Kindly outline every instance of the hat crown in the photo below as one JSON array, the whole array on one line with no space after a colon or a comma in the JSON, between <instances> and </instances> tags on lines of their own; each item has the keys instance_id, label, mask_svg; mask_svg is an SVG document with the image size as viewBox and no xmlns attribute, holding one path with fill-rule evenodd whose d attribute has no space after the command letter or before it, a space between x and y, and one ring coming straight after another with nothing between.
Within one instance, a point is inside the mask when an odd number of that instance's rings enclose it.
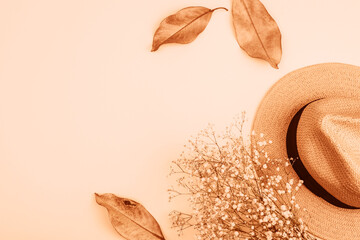
<instances>
[{"instance_id":1,"label":"hat crown","mask_svg":"<svg viewBox=\"0 0 360 240\"><path fill-rule=\"evenodd\" d=\"M360 100L344 98L336 98L334 99L326 99L315 101L307 106L300 117L297 133L297 144L300 158L306 168L312 177L327 191L337 199L346 204L355 207L360 207Z\"/></svg>"}]
</instances>

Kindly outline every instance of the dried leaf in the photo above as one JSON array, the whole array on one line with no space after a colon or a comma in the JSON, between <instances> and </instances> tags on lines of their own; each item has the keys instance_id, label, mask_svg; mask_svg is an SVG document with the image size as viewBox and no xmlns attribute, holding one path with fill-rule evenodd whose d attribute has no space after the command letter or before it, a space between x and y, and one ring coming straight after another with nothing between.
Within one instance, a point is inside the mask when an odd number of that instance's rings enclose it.
<instances>
[{"instance_id":1,"label":"dried leaf","mask_svg":"<svg viewBox=\"0 0 360 240\"><path fill-rule=\"evenodd\" d=\"M104 194L100 195L95 192L96 201L99 205L104 206L108 211L111 222L113 226L120 235L126 239L131 240L165 240L159 225L152 215L139 203L129 199L117 197L116 195L109 193Z\"/></svg>"},{"instance_id":2,"label":"dried leaf","mask_svg":"<svg viewBox=\"0 0 360 240\"><path fill-rule=\"evenodd\" d=\"M154 35L153 43L152 47L152 51L156 51L162 45L168 43L177 43L186 44L191 42L195 40L200 33L205 29L209 22L211 18L212 14L215 10L222 9L227 10L226 8L222 8L210 9L203 7L199 6L197 7L189 7L182 9L176 13L165 18L160 24Z\"/></svg>"},{"instance_id":3,"label":"dried leaf","mask_svg":"<svg viewBox=\"0 0 360 240\"><path fill-rule=\"evenodd\" d=\"M268 61L272 67L277 68L280 61L282 53L281 44L281 33L276 23L267 11L263 4L258 0L233 0L232 12L235 31L237 40L240 47L247 52L249 56L262 59Z\"/></svg>"}]
</instances>

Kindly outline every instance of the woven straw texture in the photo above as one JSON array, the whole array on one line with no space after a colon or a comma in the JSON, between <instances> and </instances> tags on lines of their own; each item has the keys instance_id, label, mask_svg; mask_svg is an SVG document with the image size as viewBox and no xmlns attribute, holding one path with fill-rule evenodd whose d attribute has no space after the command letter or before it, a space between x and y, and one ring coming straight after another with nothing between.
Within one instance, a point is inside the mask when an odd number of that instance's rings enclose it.
<instances>
[{"instance_id":1,"label":"woven straw texture","mask_svg":"<svg viewBox=\"0 0 360 240\"><path fill-rule=\"evenodd\" d=\"M330 98L317 101L308 105L305 109L301 116L297 131L297 144L299 151L300 158L311 176L332 195L337 199L348 205L359 208L360 206L360 171L359 167L360 151L360 99L350 99L346 98L332 99Z\"/></svg>"},{"instance_id":2,"label":"woven straw texture","mask_svg":"<svg viewBox=\"0 0 360 240\"><path fill-rule=\"evenodd\" d=\"M317 121L327 113L317 113L316 105L325 106L325 110L331 108L332 101L351 101L343 104L352 104L353 112L342 108L329 111L334 116L339 116L338 112L359 115L359 108L355 106L360 100L360 67L337 63L326 63L303 68L290 73L278 81L267 93L257 109L252 128L257 133L263 133L266 139L274 142L266 148L269 156L274 159L287 157L286 138L288 127L295 114L306 105L316 100L322 99L331 101L317 104L313 103L309 105L309 111L303 113L305 117L299 124L298 148L300 156L306 166L310 168L314 178L326 187L336 197L347 195L341 199L354 206L359 206L359 200L355 197L359 192L359 181L356 161L359 157L359 150L352 149L348 151L350 146L354 146L352 140L359 136L359 125L355 122L350 122L346 115L335 124L321 127ZM327 202L310 191L303 185L295 197L300 206L307 209L307 213L302 213L302 217L308 226L310 233L321 239L332 240L339 240L360 239L360 209L349 209L337 207ZM340 121L347 122L347 126L342 126L344 133L337 131L332 140L337 139L342 141L344 148L329 147L326 142L331 138L323 136L323 139L319 141L319 135L314 136L308 133L305 129L321 129L329 134L332 127L341 125ZM348 188L339 192L338 186L347 182L351 183ZM293 169L288 176L298 181L299 177ZM310 144L316 144L313 151L308 151ZM356 128L358 132L348 136L346 133L351 132ZM328 152L319 150L329 148ZM304 144L310 138L312 142ZM354 156L355 160L347 161ZM332 164L338 160L337 166ZM324 158L329 158L325 162ZM350 197L350 193L355 194Z\"/></svg>"}]
</instances>

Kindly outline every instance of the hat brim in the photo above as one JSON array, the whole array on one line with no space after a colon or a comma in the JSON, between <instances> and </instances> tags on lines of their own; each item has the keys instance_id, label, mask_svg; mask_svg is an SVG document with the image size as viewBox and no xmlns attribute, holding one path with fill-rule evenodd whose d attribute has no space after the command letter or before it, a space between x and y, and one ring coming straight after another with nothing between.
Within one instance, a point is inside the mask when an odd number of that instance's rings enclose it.
<instances>
[{"instance_id":1,"label":"hat brim","mask_svg":"<svg viewBox=\"0 0 360 240\"><path fill-rule=\"evenodd\" d=\"M356 98L360 99L360 67L338 63L326 63L311 66L300 69L290 73L279 80L267 93L261 102L256 112L252 127L256 134L263 133L267 140L272 140L273 143L267 146L267 150L269 157L274 159L287 157L286 140L288 127L295 114L302 108L311 102L322 98L345 97ZM327 202L310 191L303 185L296 195L296 200L301 207L307 209L306 213L300 213L308 227L310 233L319 238L328 240L353 239L360 239L360 209L348 209L337 207ZM299 178L295 171L292 169L289 177L299 181Z\"/></svg>"}]
</instances>

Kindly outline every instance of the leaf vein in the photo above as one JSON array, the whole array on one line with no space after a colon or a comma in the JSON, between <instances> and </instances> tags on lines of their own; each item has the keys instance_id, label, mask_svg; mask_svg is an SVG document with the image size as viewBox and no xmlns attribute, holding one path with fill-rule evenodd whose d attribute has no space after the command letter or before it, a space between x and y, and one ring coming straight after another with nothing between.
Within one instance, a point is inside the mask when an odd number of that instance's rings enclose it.
<instances>
[{"instance_id":1,"label":"leaf vein","mask_svg":"<svg viewBox=\"0 0 360 240\"><path fill-rule=\"evenodd\" d=\"M269 55L263 43L259 33L256 27L252 18L248 9L248 6L246 4L244 0L240 0L243 4L245 8L247 14L255 31L256 35L258 38L262 47L263 48L267 58L268 58L268 60L272 62L275 66L276 65L272 60Z\"/></svg>"},{"instance_id":2,"label":"leaf vein","mask_svg":"<svg viewBox=\"0 0 360 240\"><path fill-rule=\"evenodd\" d=\"M196 21L206 15L213 12L214 11L209 9L208 11L200 15L192 20L188 23L187 23L181 28L173 34L159 44L159 46L165 43L177 34L182 31Z\"/></svg>"}]
</instances>

